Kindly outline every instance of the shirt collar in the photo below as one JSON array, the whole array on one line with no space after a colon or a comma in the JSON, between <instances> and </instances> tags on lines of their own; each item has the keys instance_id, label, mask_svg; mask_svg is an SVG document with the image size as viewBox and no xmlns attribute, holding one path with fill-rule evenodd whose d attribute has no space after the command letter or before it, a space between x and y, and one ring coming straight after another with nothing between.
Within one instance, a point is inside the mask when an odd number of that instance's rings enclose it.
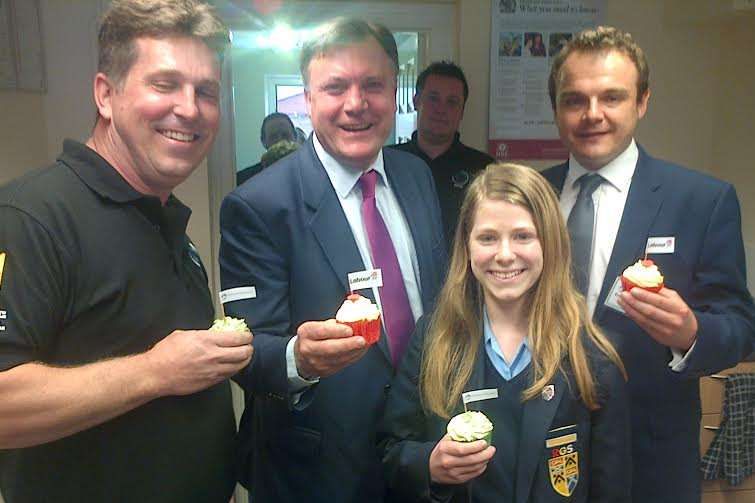
<instances>
[{"instance_id":1,"label":"shirt collar","mask_svg":"<svg viewBox=\"0 0 755 503\"><path fill-rule=\"evenodd\" d=\"M494 336L488 315L487 308L483 305L483 329L484 343L494 348L499 355L503 356L497 341ZM522 342L516 353L517 357L521 351L523 346L529 350L528 338L526 336ZM511 362L512 365L515 362Z\"/></svg>"},{"instance_id":2,"label":"shirt collar","mask_svg":"<svg viewBox=\"0 0 755 503\"><path fill-rule=\"evenodd\" d=\"M344 199L348 196L357 184L363 171L342 164L327 152L319 141L316 132L312 134L314 150L316 154L323 166L339 198ZM387 179L385 171L382 148L376 158L364 172L374 169L379 175L379 177L387 186Z\"/></svg>"},{"instance_id":3,"label":"shirt collar","mask_svg":"<svg viewBox=\"0 0 755 503\"><path fill-rule=\"evenodd\" d=\"M64 140L63 151L57 160L70 167L83 182L92 190L101 196L117 202L127 202L142 198L144 195L135 190L109 163L94 150L83 144L73 140Z\"/></svg>"},{"instance_id":4,"label":"shirt collar","mask_svg":"<svg viewBox=\"0 0 755 503\"><path fill-rule=\"evenodd\" d=\"M111 164L94 150L86 145L74 140L66 139L63 145L63 151L57 159L71 168L76 174L89 188L100 196L118 203L125 203L144 199L146 204L163 206L158 197L140 193L135 189L113 168ZM184 206L172 193L166 202L165 206Z\"/></svg>"},{"instance_id":5,"label":"shirt collar","mask_svg":"<svg viewBox=\"0 0 755 503\"><path fill-rule=\"evenodd\" d=\"M464 147L460 140L460 134L458 131L454 133L454 138L452 142L449 146L444 152L437 156L435 160L447 155L450 153L454 153L458 151ZM416 147L416 151L421 153L423 158L428 164L432 161L423 150L419 147L418 140L418 131L416 130L412 133L411 142Z\"/></svg>"},{"instance_id":6,"label":"shirt collar","mask_svg":"<svg viewBox=\"0 0 755 503\"><path fill-rule=\"evenodd\" d=\"M597 171L601 176L619 191L623 192L628 190L636 167L639 156L639 151L634 138L629 145L624 151L611 161ZM571 154L569 160L569 168L564 187L570 187L584 174L594 172L584 168Z\"/></svg>"}]
</instances>

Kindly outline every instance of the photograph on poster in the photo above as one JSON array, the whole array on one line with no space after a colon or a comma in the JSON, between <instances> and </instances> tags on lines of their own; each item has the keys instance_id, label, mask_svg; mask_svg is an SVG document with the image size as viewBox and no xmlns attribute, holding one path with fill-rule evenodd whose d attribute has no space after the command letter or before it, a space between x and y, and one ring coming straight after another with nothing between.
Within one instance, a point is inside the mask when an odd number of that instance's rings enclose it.
<instances>
[{"instance_id":1,"label":"photograph on poster","mask_svg":"<svg viewBox=\"0 0 755 503\"><path fill-rule=\"evenodd\" d=\"M522 34L519 32L501 32L499 39L499 57L518 57L522 55Z\"/></svg>"},{"instance_id":2,"label":"photograph on poster","mask_svg":"<svg viewBox=\"0 0 755 503\"><path fill-rule=\"evenodd\" d=\"M552 58L556 57L569 40L573 37L573 33L560 33L556 32L549 35L548 56Z\"/></svg>"},{"instance_id":3,"label":"photograph on poster","mask_svg":"<svg viewBox=\"0 0 755 503\"><path fill-rule=\"evenodd\" d=\"M525 56L540 57L546 57L546 48L543 39L542 33L536 32L529 32L524 34L524 48L525 46L524 54Z\"/></svg>"}]
</instances>

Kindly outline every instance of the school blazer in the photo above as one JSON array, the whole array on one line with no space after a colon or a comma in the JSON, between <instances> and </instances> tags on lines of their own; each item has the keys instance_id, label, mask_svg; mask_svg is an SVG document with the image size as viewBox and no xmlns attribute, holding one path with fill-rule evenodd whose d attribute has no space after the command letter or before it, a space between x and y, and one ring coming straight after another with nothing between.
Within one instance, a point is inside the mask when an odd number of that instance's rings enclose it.
<instances>
[{"instance_id":1,"label":"school blazer","mask_svg":"<svg viewBox=\"0 0 755 503\"><path fill-rule=\"evenodd\" d=\"M591 356L591 365L598 384L602 408L591 414L576 395L576 386L568 374L558 373L553 382L554 396L550 399L539 396L524 403L517 469L514 503L587 502L628 502L630 497L631 475L628 398L624 379L617 367L604 358ZM475 484L474 480L458 486L444 486L431 483L428 467L431 451L446 432L447 420L422 409L418 389L418 380L427 323L424 319L412 339L412 344L392 385L378 437L391 502L441 502L468 503L468 489ZM578 482L572 493L564 495L555 490L557 485L563 491L563 486L552 482L548 466L550 459L557 457L553 449L546 447L546 442L573 433L577 435L576 441L558 446L578 454ZM465 392L484 388L485 348L481 343ZM463 405L460 399L456 413L463 412Z\"/></svg>"}]
</instances>

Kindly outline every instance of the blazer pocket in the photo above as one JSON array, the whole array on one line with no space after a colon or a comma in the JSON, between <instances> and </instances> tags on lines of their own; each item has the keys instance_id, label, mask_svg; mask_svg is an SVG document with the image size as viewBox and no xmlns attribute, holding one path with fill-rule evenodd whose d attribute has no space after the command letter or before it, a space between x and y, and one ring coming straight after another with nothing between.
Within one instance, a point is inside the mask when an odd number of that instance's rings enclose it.
<instances>
[{"instance_id":1,"label":"blazer pocket","mask_svg":"<svg viewBox=\"0 0 755 503\"><path fill-rule=\"evenodd\" d=\"M301 427L295 427L290 429L284 430L278 433L276 445L289 456L305 458L307 459L316 457L320 454L321 446L321 432L312 429Z\"/></svg>"}]
</instances>

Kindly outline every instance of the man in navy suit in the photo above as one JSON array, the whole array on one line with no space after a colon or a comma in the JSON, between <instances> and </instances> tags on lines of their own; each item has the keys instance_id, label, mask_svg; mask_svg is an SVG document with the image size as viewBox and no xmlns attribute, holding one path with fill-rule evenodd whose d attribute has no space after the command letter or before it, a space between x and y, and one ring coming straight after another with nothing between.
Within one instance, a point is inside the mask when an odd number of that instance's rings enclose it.
<instances>
[{"instance_id":1,"label":"man in navy suit","mask_svg":"<svg viewBox=\"0 0 755 503\"><path fill-rule=\"evenodd\" d=\"M225 198L221 211L221 296L227 314L245 318L255 335L255 356L249 367L236 378L248 395L239 435L241 481L248 487L253 502L382 502L385 489L375 443L375 429L390 381L417 318L429 310L441 283L446 259L440 212L431 172L421 160L408 154L382 148L394 124L398 63L396 44L386 27L361 21L340 19L321 29L302 49L301 69L314 132L299 150L258 175L256 183L242 185ZM360 292L380 305L385 328L377 344L368 347L363 339L332 319L351 289L368 287ZM375 213L363 213L373 196L388 245L375 247ZM403 322L397 325L393 302L399 297L405 300ZM394 251L391 264L381 265L387 247ZM382 287L370 279L374 270L382 270ZM362 275L368 282L351 283Z\"/></svg>"},{"instance_id":2,"label":"man in navy suit","mask_svg":"<svg viewBox=\"0 0 755 503\"><path fill-rule=\"evenodd\" d=\"M633 139L636 125L646 112L650 95L646 57L629 35L613 28L601 27L583 32L573 39L554 61L548 85L560 137L571 153L568 162L543 172L560 193L561 206L572 227L572 212L588 203L592 207L591 242L574 242L575 249L585 249L586 300L597 323L612 335L628 371L632 411L633 471L633 501L638 502L695 502L700 500L699 437L700 412L699 377L730 367L752 352L755 345L755 310L747 288L739 205L733 186L705 175L649 156ZM617 282L623 270L646 255L656 263L665 279L665 287L656 293L637 288L622 293ZM591 195L580 199L580 191L590 184L579 177L596 173L601 176Z\"/></svg>"}]
</instances>

